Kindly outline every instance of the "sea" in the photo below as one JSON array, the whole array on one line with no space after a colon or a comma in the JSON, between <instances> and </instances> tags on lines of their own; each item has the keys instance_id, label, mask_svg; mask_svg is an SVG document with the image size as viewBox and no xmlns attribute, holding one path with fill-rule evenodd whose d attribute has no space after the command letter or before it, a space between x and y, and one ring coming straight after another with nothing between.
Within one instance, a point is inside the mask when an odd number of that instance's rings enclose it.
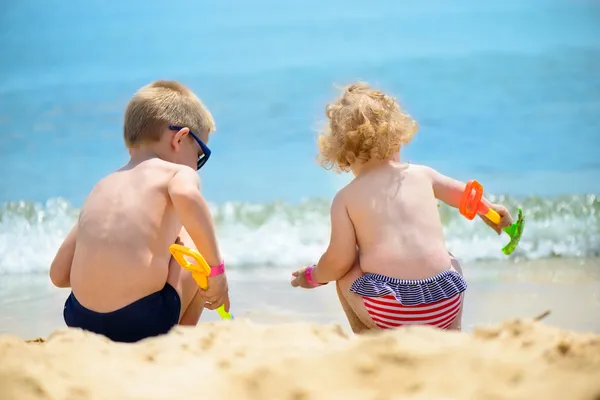
<instances>
[{"instance_id":1,"label":"sea","mask_svg":"<svg viewBox=\"0 0 600 400\"><path fill-rule=\"evenodd\" d=\"M287 269L317 261L329 241L329 206L334 193L351 180L351 176L324 170L317 163L316 135L325 122L324 107L344 85L361 79L394 95L421 126L413 142L401 151L402 160L430 165L445 174L463 180L478 179L493 200L507 205L513 214L522 206L527 224L519 249L508 259L592 258L600 255L600 2L596 0L412 1L397 0L209 1L202 0L134 1L21 0L0 2L0 276L46 273L59 245L77 219L78 211L97 180L126 163L129 156L122 140L123 113L127 101L138 88L156 79L176 79L191 87L212 111L218 129L209 141L213 156L200 173L205 197L210 201L221 247L229 266L241 270L255 266ZM495 234L480 221L468 221L455 210L443 205L440 210L450 250L467 262L507 259L500 249L509 239Z\"/></svg>"}]
</instances>

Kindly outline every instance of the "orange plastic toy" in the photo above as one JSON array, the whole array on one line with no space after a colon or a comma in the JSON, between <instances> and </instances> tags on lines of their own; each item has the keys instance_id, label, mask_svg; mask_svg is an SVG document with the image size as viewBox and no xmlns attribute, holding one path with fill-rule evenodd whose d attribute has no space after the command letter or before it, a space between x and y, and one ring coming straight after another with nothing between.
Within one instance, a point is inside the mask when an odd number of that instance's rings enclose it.
<instances>
[{"instance_id":1,"label":"orange plastic toy","mask_svg":"<svg viewBox=\"0 0 600 400\"><path fill-rule=\"evenodd\" d=\"M491 209L482 202L483 192L483 188L481 184L475 180L471 180L467 184L460 202L459 207L460 213L468 219L471 220L479 213L485 216L495 224L500 224L501 219L498 213Z\"/></svg>"}]
</instances>

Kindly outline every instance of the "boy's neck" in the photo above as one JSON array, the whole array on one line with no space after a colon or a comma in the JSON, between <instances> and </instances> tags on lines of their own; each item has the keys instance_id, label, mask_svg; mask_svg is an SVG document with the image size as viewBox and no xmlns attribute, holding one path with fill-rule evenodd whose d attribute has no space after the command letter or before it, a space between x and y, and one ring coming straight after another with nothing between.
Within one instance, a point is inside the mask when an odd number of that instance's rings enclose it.
<instances>
[{"instance_id":1,"label":"boy's neck","mask_svg":"<svg viewBox=\"0 0 600 400\"><path fill-rule=\"evenodd\" d=\"M130 160L129 164L136 165L140 164L140 163L150 159L159 157L157 152L154 146L141 145L133 148L129 148Z\"/></svg>"},{"instance_id":2,"label":"boy's neck","mask_svg":"<svg viewBox=\"0 0 600 400\"><path fill-rule=\"evenodd\" d=\"M381 160L373 159L363 164L356 165L351 168L353 173L357 177L364 173L385 165L390 165L401 162L400 161L399 153L387 159Z\"/></svg>"}]
</instances>

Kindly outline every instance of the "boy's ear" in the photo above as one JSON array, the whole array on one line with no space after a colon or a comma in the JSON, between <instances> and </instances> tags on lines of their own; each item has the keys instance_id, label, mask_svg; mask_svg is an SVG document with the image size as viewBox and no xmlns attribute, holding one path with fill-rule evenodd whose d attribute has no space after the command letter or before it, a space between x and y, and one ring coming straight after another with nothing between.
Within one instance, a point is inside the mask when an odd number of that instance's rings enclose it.
<instances>
[{"instance_id":1,"label":"boy's ear","mask_svg":"<svg viewBox=\"0 0 600 400\"><path fill-rule=\"evenodd\" d=\"M189 132L189 128L185 127L174 133L171 139L171 144L173 148L176 152L180 150L181 143L185 136L187 136Z\"/></svg>"}]
</instances>

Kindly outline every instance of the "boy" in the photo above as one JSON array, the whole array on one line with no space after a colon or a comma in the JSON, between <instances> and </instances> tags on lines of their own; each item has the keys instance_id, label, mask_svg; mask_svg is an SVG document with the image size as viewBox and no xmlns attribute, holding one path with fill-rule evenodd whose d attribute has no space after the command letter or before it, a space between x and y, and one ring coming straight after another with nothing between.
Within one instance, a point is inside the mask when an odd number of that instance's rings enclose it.
<instances>
[{"instance_id":1,"label":"boy","mask_svg":"<svg viewBox=\"0 0 600 400\"><path fill-rule=\"evenodd\" d=\"M426 166L400 163L399 154L401 146L409 143L418 128L416 122L401 110L395 99L360 82L347 87L340 99L326 107L329 127L319 139L320 157L324 166L352 172L356 178L336 194L331 207L331 238L329 247L316 266L303 268L293 273L292 287L312 288L337 280L338 296L354 332L359 333L366 330L393 328L405 325L429 325L444 329L460 329L462 312L463 294L467 286L458 263L447 250L437 205L436 198L454 207L458 207L465 185ZM499 234L502 228L512 223L512 218L504 206L491 204L485 200L502 218L499 226L484 218L485 222Z\"/></svg>"},{"instance_id":2,"label":"boy","mask_svg":"<svg viewBox=\"0 0 600 400\"><path fill-rule=\"evenodd\" d=\"M228 285L209 209L199 190L199 178L196 172L209 159L210 151L206 145L215 126L212 116L197 96L182 84L172 81L156 81L136 91L125 110L124 139L131 158L124 167L102 179L93 189L82 207L78 221L59 249L50 269L50 278L56 287L70 287L72 291L65 304L64 317L66 324L104 335L114 341L133 342L168 332L175 324L196 325L204 307L214 309L223 304L229 309ZM189 272L180 267L170 254L169 246L175 242L198 249L212 268L208 291L201 291Z\"/></svg>"}]
</instances>

